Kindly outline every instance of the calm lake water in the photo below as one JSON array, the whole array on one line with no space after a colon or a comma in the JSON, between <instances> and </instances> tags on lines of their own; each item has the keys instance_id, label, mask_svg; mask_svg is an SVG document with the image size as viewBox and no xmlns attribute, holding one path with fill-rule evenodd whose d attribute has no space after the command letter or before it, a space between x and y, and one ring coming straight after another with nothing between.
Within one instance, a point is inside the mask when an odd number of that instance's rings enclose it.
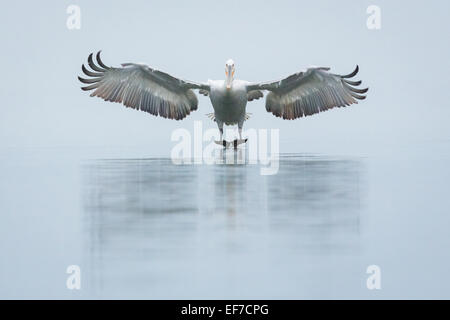
<instances>
[{"instance_id":1,"label":"calm lake water","mask_svg":"<svg viewBox=\"0 0 450 320\"><path fill-rule=\"evenodd\" d=\"M450 208L449 185L450 141L435 141L355 152L351 155L303 154L281 154L278 174L267 176L260 175L260 166L251 164L175 165L169 158L144 156L144 152L56 149L3 149L0 154L0 212L0 251L2 255L0 269L0 298L340 298L450 298L448 272L450 268L449 249ZM81 290L68 290L66 269L70 264L81 267ZM381 290L368 290L366 286L368 265L378 265L381 270Z\"/></svg>"}]
</instances>

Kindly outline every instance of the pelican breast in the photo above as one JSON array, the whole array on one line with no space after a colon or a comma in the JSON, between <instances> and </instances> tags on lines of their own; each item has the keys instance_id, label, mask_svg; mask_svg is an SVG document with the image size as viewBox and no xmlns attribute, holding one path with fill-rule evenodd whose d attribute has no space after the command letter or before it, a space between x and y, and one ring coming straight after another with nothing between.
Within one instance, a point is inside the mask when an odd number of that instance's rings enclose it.
<instances>
[{"instance_id":1,"label":"pelican breast","mask_svg":"<svg viewBox=\"0 0 450 320\"><path fill-rule=\"evenodd\" d=\"M216 121L224 123L228 125L236 124L245 120L245 113L247 101L246 81L234 80L231 88L227 90L225 81L221 80L216 81L210 81L210 99L214 109Z\"/></svg>"}]
</instances>

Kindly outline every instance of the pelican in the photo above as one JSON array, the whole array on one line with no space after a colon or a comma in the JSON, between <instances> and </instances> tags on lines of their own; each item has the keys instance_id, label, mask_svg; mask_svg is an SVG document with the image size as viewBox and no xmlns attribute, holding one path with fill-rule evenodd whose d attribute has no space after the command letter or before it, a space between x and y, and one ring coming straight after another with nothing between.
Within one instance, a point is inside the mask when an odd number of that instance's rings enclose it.
<instances>
[{"instance_id":1,"label":"pelican","mask_svg":"<svg viewBox=\"0 0 450 320\"><path fill-rule=\"evenodd\" d=\"M93 53L88 56L87 63L92 70L88 70L83 63L82 72L90 78L77 77L81 82L88 85L80 88L85 91L94 90L90 95L102 98L106 101L121 103L127 107L147 112L153 115L170 119L181 120L198 108L198 100L193 90L199 90L199 93L210 98L214 111L208 116L216 122L220 133L220 140L215 142L226 147L232 144L236 146L247 141L242 139L242 126L249 116L246 112L247 102L262 98L264 91L269 91L265 103L266 110L277 117L290 120L308 116L337 107L343 107L348 106L366 98L365 94L369 88L361 89L356 88L362 82L348 80L357 74L359 70L358 65L351 74L341 75L330 73L328 67L311 67L277 81L261 82L256 83L235 79L235 62L230 59L225 62L225 80L209 80L204 83L199 83L188 80L182 80L144 64L130 63L121 64L121 67L107 67L100 58L100 50L95 57L97 63L93 62ZM230 143L223 139L223 125L238 125L239 138Z\"/></svg>"}]
</instances>

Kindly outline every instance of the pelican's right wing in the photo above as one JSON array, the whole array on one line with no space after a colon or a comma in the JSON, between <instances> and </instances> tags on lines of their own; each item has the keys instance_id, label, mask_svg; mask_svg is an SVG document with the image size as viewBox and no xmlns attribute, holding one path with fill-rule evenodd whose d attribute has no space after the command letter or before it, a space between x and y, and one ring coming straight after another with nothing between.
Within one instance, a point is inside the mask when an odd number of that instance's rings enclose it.
<instances>
[{"instance_id":1,"label":"pelican's right wing","mask_svg":"<svg viewBox=\"0 0 450 320\"><path fill-rule=\"evenodd\" d=\"M147 65L130 63L122 64L122 68L107 67L100 58L100 52L96 55L97 65L93 62L92 54L89 55L88 62L93 71L89 70L82 64L82 71L91 78L86 79L78 77L81 82L89 85L81 88L84 90L91 90L96 89L90 95L100 97L107 101L123 103L125 106L144 111L156 116L158 115L166 118L179 120L185 118L192 111L197 109L198 101L196 96L192 89L210 90L209 85L196 83L191 81L183 80L174 77L166 73L153 69Z\"/></svg>"},{"instance_id":2,"label":"pelican's right wing","mask_svg":"<svg viewBox=\"0 0 450 320\"><path fill-rule=\"evenodd\" d=\"M310 68L305 71L296 73L284 79L278 81L262 83L251 83L247 85L247 91L251 92L255 90L266 90L271 91L266 98L266 110L283 119L293 119L318 113L336 107L342 107L347 106L365 98L362 94L366 93L368 89L359 89L354 87L361 85L361 81L353 81L347 80L357 74L359 69L358 65L353 72L347 75L341 75L333 74L328 72L329 68Z\"/></svg>"}]
</instances>

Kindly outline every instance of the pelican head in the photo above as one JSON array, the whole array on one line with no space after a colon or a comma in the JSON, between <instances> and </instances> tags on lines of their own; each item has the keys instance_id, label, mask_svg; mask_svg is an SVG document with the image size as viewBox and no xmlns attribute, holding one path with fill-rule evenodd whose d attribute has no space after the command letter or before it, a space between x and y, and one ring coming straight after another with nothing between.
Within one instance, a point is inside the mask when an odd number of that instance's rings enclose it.
<instances>
[{"instance_id":1,"label":"pelican head","mask_svg":"<svg viewBox=\"0 0 450 320\"><path fill-rule=\"evenodd\" d=\"M230 89L234 78L235 68L234 60L230 59L226 61L225 69L226 79L226 88L229 89Z\"/></svg>"}]
</instances>

